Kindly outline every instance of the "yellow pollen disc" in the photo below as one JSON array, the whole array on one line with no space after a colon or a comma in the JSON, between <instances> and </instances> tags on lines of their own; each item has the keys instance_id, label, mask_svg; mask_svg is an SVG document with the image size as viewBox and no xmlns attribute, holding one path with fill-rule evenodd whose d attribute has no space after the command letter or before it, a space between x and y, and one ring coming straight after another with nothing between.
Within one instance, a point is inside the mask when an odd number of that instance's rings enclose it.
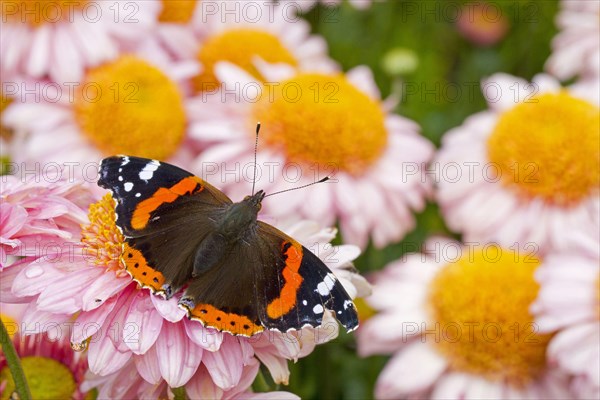
<instances>
[{"instance_id":1,"label":"yellow pollen disc","mask_svg":"<svg viewBox=\"0 0 600 400\"><path fill-rule=\"evenodd\" d=\"M13 99L6 96L0 92L0 138L6 140L10 140L13 135L13 131L1 123L2 119L1 118L4 111L8 106L12 103Z\"/></svg>"},{"instance_id":2,"label":"yellow pollen disc","mask_svg":"<svg viewBox=\"0 0 600 400\"><path fill-rule=\"evenodd\" d=\"M317 167L322 171L335 171L340 170L359 176L370 165L379 158L387 142L387 133L384 122L385 116L380 103L373 100L347 81L343 75L301 74L268 89L264 89L262 99L256 103L251 121L261 121L263 128L261 132L263 142L286 153L289 161Z\"/></svg>"},{"instance_id":3,"label":"yellow pollen disc","mask_svg":"<svg viewBox=\"0 0 600 400\"><path fill-rule=\"evenodd\" d=\"M373 316L376 315L376 310L371 307L363 298L357 298L353 300L358 312L359 320L362 323Z\"/></svg>"},{"instance_id":4,"label":"yellow pollen disc","mask_svg":"<svg viewBox=\"0 0 600 400\"><path fill-rule=\"evenodd\" d=\"M90 206L88 214L89 224L82 227L82 242L85 246L85 252L87 259L95 265L104 268L108 271L114 271L117 275L122 276L128 275L121 264L120 259L122 252L124 240L123 235L116 225L115 212L115 203L110 193L106 194L102 199Z\"/></svg>"},{"instance_id":5,"label":"yellow pollen disc","mask_svg":"<svg viewBox=\"0 0 600 400\"><path fill-rule=\"evenodd\" d=\"M157 68L140 59L130 56L125 56L115 61L90 70L80 88L74 106L76 119L81 129L99 149L108 155L117 154L124 154L164 160L174 153L183 139L186 125L186 118L182 96L176 84Z\"/></svg>"},{"instance_id":6,"label":"yellow pollen disc","mask_svg":"<svg viewBox=\"0 0 600 400\"><path fill-rule=\"evenodd\" d=\"M189 22L193 15L197 2L196 0L162 0L162 9L159 18L159 22L178 23L184 24Z\"/></svg>"},{"instance_id":7,"label":"yellow pollen disc","mask_svg":"<svg viewBox=\"0 0 600 400\"><path fill-rule=\"evenodd\" d=\"M600 185L600 109L591 103L575 98L564 91L559 93L544 94L517 105L500 116L495 128L488 140L488 156L490 161L500 167L503 183L526 198L539 197L549 203L564 206L576 204L590 195L598 192Z\"/></svg>"},{"instance_id":8,"label":"yellow pollen disc","mask_svg":"<svg viewBox=\"0 0 600 400\"><path fill-rule=\"evenodd\" d=\"M285 63L296 66L297 62L295 58L282 43L278 37L265 31L250 29L233 29L207 39L199 51L197 57L203 68L203 72L193 80L195 89L199 92L205 90L214 90L219 83L214 73L215 64L222 61L227 61L237 65L259 79L263 78L253 64L254 58L259 57L268 63Z\"/></svg>"},{"instance_id":9,"label":"yellow pollen disc","mask_svg":"<svg viewBox=\"0 0 600 400\"><path fill-rule=\"evenodd\" d=\"M551 336L538 334L528 307L536 298L539 287L533 276L534 270L540 265L540 260L530 255L523 255L494 245L469 250L458 260L443 267L431 283L428 301L433 322L439 324L436 330L430 325L426 337L448 360L454 370L475 374L489 380L506 382L516 387L522 387L537 377L544 370L546 349Z\"/></svg>"},{"instance_id":10,"label":"yellow pollen disc","mask_svg":"<svg viewBox=\"0 0 600 400\"><path fill-rule=\"evenodd\" d=\"M77 389L76 381L70 369L60 362L54 359L43 357L29 356L21 358L21 362L28 385L33 399L39 400L72 399ZM12 394L15 390L15 385L8 367L6 366L0 372L0 382L6 381L6 386L2 392L1 400L10 399Z\"/></svg>"},{"instance_id":11,"label":"yellow pollen disc","mask_svg":"<svg viewBox=\"0 0 600 400\"><path fill-rule=\"evenodd\" d=\"M78 13L81 15L81 10L85 8L90 0L0 0L0 13L3 22L20 23L26 23L33 27L38 27L44 24L62 22L70 23L74 21L75 17Z\"/></svg>"}]
</instances>

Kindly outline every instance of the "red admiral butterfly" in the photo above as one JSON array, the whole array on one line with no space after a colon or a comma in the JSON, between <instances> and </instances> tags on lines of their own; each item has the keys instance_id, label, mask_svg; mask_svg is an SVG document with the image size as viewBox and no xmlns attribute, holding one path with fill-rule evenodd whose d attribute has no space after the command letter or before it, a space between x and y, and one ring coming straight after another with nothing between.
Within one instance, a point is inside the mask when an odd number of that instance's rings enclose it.
<instances>
[{"instance_id":1,"label":"red admiral butterfly","mask_svg":"<svg viewBox=\"0 0 600 400\"><path fill-rule=\"evenodd\" d=\"M317 256L280 230L257 219L265 193L261 190L235 204L226 195L208 183L188 172L170 164L137 157L114 156L102 160L98 185L111 191L116 203L116 223L125 237L122 260L127 271L138 284L167 299L185 287L179 305L187 310L189 318L198 320L205 326L237 335L251 336L266 329L284 332L321 324L324 310L332 310L340 323L350 332L358 326L358 316L354 304L335 276Z\"/></svg>"}]
</instances>

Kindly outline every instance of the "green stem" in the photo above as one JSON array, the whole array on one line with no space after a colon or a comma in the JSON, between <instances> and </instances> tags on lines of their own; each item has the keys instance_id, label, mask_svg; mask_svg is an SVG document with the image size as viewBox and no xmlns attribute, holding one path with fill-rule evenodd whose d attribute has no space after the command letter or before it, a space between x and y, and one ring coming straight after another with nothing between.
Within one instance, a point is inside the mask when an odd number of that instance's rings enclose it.
<instances>
[{"instance_id":1,"label":"green stem","mask_svg":"<svg viewBox=\"0 0 600 400\"><path fill-rule=\"evenodd\" d=\"M15 388L20 400L31 400L31 395L21 364L19 357L16 351L11 338L8 333L1 319L0 320L0 343L15 384Z\"/></svg>"},{"instance_id":2,"label":"green stem","mask_svg":"<svg viewBox=\"0 0 600 400\"><path fill-rule=\"evenodd\" d=\"M171 392L172 391L174 396L174 400L188 400L188 399L184 385L180 387L176 388L171 388Z\"/></svg>"},{"instance_id":3,"label":"green stem","mask_svg":"<svg viewBox=\"0 0 600 400\"><path fill-rule=\"evenodd\" d=\"M272 389L269 385L261 369L259 369L259 370L254 382L253 381L252 388L257 392L266 392L272 390Z\"/></svg>"}]
</instances>

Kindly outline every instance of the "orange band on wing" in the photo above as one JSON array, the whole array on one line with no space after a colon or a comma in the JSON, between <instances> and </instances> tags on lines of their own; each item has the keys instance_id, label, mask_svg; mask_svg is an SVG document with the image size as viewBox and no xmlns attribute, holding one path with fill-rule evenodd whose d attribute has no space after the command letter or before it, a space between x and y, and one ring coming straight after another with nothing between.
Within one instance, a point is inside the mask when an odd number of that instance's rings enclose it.
<instances>
[{"instance_id":1,"label":"orange band on wing","mask_svg":"<svg viewBox=\"0 0 600 400\"><path fill-rule=\"evenodd\" d=\"M204 326L211 327L221 331L225 331L237 335L251 336L263 331L265 328L252 322L248 317L233 313L228 313L208 304L197 304L191 312L189 309L190 318L198 320L202 322Z\"/></svg>"},{"instance_id":2,"label":"orange band on wing","mask_svg":"<svg viewBox=\"0 0 600 400\"><path fill-rule=\"evenodd\" d=\"M144 229L147 225L150 219L152 212L156 210L159 206L165 203L171 203L181 196L198 192L203 190L204 188L200 179L194 176L190 176L181 180L170 188L160 188L149 198L140 202L135 209L131 221L131 225L134 229L139 230Z\"/></svg>"},{"instance_id":3,"label":"orange band on wing","mask_svg":"<svg viewBox=\"0 0 600 400\"><path fill-rule=\"evenodd\" d=\"M297 296L297 292L303 280L302 276L298 273L301 263L303 250L301 245L295 242L285 242L281 245L285 250L286 245L289 245L285 251L284 255L286 256L285 265L282 272L285 282L281 290L279 297L273 300L267 307L267 315L272 319L278 318L289 312L296 304Z\"/></svg>"},{"instance_id":4,"label":"orange band on wing","mask_svg":"<svg viewBox=\"0 0 600 400\"><path fill-rule=\"evenodd\" d=\"M155 270L147 264L147 261L141 252L125 243L122 256L126 271L130 274L132 278L142 286L150 289L154 292L158 291L162 291L162 287L165 281L163 274Z\"/></svg>"}]
</instances>

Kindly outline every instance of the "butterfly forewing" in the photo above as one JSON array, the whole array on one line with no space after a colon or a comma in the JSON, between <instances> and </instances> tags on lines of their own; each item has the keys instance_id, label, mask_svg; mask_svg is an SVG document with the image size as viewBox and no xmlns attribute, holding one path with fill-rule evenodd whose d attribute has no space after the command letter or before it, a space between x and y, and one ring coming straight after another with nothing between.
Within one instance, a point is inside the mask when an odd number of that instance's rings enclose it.
<instances>
[{"instance_id":1,"label":"butterfly forewing","mask_svg":"<svg viewBox=\"0 0 600 400\"><path fill-rule=\"evenodd\" d=\"M137 282L155 292L165 293L169 297L190 278L196 249L205 236L214 229L214 223L210 218L231 202L226 196L206 182L186 171L172 165L138 157L115 156L104 159L101 163L99 185L111 191L116 203L117 226L121 229L126 239L124 249L123 260L127 270Z\"/></svg>"}]
</instances>

